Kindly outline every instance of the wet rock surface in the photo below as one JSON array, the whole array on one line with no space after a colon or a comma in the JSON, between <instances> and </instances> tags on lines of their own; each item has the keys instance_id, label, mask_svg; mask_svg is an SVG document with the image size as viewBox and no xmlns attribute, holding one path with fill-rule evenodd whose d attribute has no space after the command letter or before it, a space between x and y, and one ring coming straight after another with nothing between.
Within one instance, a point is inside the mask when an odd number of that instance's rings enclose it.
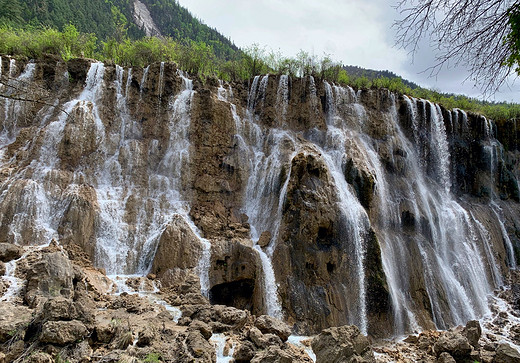
<instances>
[{"instance_id":1,"label":"wet rock surface","mask_svg":"<svg viewBox=\"0 0 520 363\"><path fill-rule=\"evenodd\" d=\"M92 283L96 275L88 268L79 266L56 246L51 246L29 254L25 260L20 262L20 277L26 280L25 284L34 288L21 290L22 295L37 296L38 304L24 306L22 301L34 301L27 298L9 302L0 301L0 351L5 363L19 360L31 362L53 362L58 359L74 362L97 362L144 361L154 359L171 362L216 362L216 348L212 340L214 333L225 333L229 340L228 354L232 345L238 361L273 362L312 362L302 349L285 342L291 331L282 321L266 316L255 318L247 311L221 305L193 304L180 306L184 317L176 324L173 316L164 306L134 292L111 295L109 290L101 294ZM75 276L69 286L70 294L49 294L48 286L68 281L72 270ZM128 280L126 285L132 292L132 287L153 286L153 280L143 277ZM165 288L163 298L167 301L177 294L170 288ZM47 262L56 257L66 268ZM42 267L46 274L35 275L33 271Z\"/></svg>"},{"instance_id":2,"label":"wet rock surface","mask_svg":"<svg viewBox=\"0 0 520 363\"><path fill-rule=\"evenodd\" d=\"M0 273L11 274L0 281L1 296L16 290L5 318L1 361L55 359L105 361L144 360L158 353L164 361L215 361L211 335L227 334L228 352L234 345L236 361L308 361L305 355L285 341L289 333L319 333L325 328L354 323L375 339L422 329L451 327L488 314L486 297L503 284L512 284L507 297L513 306L520 306L519 281L506 281L520 245L517 124L496 125L482 117L382 90L354 90L307 77L302 79L271 75L229 85L213 79L186 78L174 64L153 64L146 68L129 69L79 58L65 62L50 57L35 63L19 59L11 70L9 58L3 57L1 78L21 77L34 66L26 92L48 97L48 104L0 102L0 116L8 144L3 145L0 173ZM513 316L497 309L487 327L468 322L464 330L426 331L394 348L380 348L381 354L412 361L515 360L515 355L494 331L503 325L512 344L520 344L520 329ZM177 324L166 307L131 293L118 291L106 272L148 275L126 279L126 289L161 293L161 299L184 312ZM285 324L263 317L275 297L281 302ZM201 268L208 271L209 295L201 294ZM203 237L211 247L207 265L202 266ZM262 256L271 261L275 281L266 280L266 264ZM350 330L345 348L364 337ZM11 271L9 263L23 254L28 253ZM363 352L355 351L348 359L365 359ZM317 343L323 356L336 355ZM342 341L332 333L323 340ZM54 237L60 242L44 247ZM275 291L266 295L268 284Z\"/></svg>"}]
</instances>

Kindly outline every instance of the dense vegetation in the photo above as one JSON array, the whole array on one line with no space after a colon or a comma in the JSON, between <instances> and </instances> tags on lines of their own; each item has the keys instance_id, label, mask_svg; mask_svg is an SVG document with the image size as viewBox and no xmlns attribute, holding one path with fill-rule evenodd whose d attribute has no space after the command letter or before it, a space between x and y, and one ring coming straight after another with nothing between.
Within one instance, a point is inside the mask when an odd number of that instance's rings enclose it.
<instances>
[{"instance_id":1,"label":"dense vegetation","mask_svg":"<svg viewBox=\"0 0 520 363\"><path fill-rule=\"evenodd\" d=\"M176 62L182 70L202 76L213 76L229 81L243 81L260 74L287 74L293 77L303 77L311 75L318 79L324 79L339 84L356 88L387 88L392 91L434 101L448 108L459 108L483 114L497 121L520 117L520 104L485 102L459 95L445 94L415 86L414 89L402 79L392 74L388 77L380 75L371 79L364 74L360 76L347 73L344 66L327 56L320 57L301 51L294 57L285 57L279 52L268 51L264 48L254 45L236 53L233 58L227 60L217 55L213 46L203 41L186 40L177 41L170 37L146 37L133 41L126 36L119 40L112 38L101 42L94 34L80 33L74 25L69 24L61 31L50 28L34 28L30 30L15 30L6 26L0 28L0 54L7 54L32 58L37 58L45 54L59 55L65 60L75 57L87 57L105 61L112 61L123 66L145 66L153 62L166 61Z\"/></svg>"},{"instance_id":2,"label":"dense vegetation","mask_svg":"<svg viewBox=\"0 0 520 363\"><path fill-rule=\"evenodd\" d=\"M74 25L80 33L93 33L101 41L112 41L116 42L138 40L145 36L144 32L137 27L133 20L134 0L0 0L0 25L7 26L13 29L29 29L43 27L55 29L62 31L70 24ZM189 11L178 4L177 0L143 0L142 2L147 6L162 35L168 37L187 46L192 41L203 42L212 47L216 56L225 59L232 59L239 49L230 41L216 30L209 27L191 15Z\"/></svg>"}]
</instances>

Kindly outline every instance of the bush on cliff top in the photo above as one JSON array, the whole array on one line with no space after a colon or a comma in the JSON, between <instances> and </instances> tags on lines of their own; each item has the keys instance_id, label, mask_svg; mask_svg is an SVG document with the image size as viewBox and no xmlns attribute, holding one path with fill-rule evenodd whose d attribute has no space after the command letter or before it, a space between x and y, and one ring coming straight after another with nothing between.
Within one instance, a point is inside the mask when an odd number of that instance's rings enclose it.
<instances>
[{"instance_id":1,"label":"bush on cliff top","mask_svg":"<svg viewBox=\"0 0 520 363\"><path fill-rule=\"evenodd\" d=\"M271 73L278 74L287 74L293 77L312 76L342 85L357 88L386 88L391 91L433 101L442 105L448 109L458 108L482 114L497 121L520 118L520 105L506 102L498 103L482 101L459 95L445 94L422 88L409 88L401 78L380 77L371 80L364 76L350 77L341 64L334 61L327 55L320 57L301 51L293 58L284 57L278 52L269 52L257 45L252 45L236 55L235 59L225 60L217 57L212 46L200 41L177 42L168 37L147 37L133 41L126 37L119 41L114 38L99 43L94 34L79 33L73 25L67 25L62 32L49 28L37 28L30 30L16 30L6 26L0 27L0 54L37 58L45 54L59 55L65 60L76 57L94 58L103 61L110 61L123 66L136 66L143 67L151 63L163 61L176 62L182 70L201 76L214 76L227 81L242 81L261 74Z\"/></svg>"}]
</instances>

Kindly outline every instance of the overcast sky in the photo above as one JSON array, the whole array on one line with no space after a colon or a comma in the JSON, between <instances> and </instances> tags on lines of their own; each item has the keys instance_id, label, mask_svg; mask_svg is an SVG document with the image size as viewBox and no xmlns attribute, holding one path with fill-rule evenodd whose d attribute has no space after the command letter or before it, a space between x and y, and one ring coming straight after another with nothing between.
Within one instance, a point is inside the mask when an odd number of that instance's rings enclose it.
<instances>
[{"instance_id":1,"label":"overcast sky","mask_svg":"<svg viewBox=\"0 0 520 363\"><path fill-rule=\"evenodd\" d=\"M427 73L420 73L433 64L434 57L425 46L416 56L413 63L407 51L394 47L394 32L391 25L399 15L392 6L397 1L383 0L283 0L179 0L179 3L189 9L191 13L232 40L238 47L246 47L255 43L283 53L287 56L295 56L300 49L322 56L325 52L344 64L379 70L389 70L424 87L432 88L444 92L460 93L481 98L479 90L474 88L471 81L463 82L469 73L462 69L453 69L442 72L436 78L430 78ZM520 79L511 88L505 87L493 97L498 101L520 102Z\"/></svg>"}]
</instances>

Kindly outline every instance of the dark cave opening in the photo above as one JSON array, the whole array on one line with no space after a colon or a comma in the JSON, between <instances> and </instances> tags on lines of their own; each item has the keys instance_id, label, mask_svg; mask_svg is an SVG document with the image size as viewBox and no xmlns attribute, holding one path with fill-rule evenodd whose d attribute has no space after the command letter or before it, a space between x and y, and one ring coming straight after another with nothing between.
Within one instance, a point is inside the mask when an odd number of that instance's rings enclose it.
<instances>
[{"instance_id":1,"label":"dark cave opening","mask_svg":"<svg viewBox=\"0 0 520 363\"><path fill-rule=\"evenodd\" d=\"M240 280L219 284L212 287L209 294L210 298L210 303L216 305L223 305L232 306L239 309L252 311L253 306L253 302L254 280L250 279L244 279Z\"/></svg>"}]
</instances>

